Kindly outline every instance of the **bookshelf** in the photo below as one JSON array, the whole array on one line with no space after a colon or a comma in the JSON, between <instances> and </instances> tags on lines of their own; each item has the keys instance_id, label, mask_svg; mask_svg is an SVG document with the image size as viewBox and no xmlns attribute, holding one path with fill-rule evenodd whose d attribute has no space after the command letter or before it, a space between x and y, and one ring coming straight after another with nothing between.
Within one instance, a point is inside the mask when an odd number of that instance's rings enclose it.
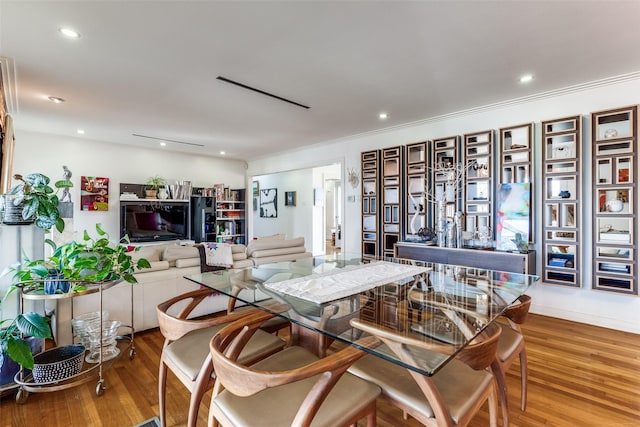
<instances>
[{"instance_id":1,"label":"bookshelf","mask_svg":"<svg viewBox=\"0 0 640 427\"><path fill-rule=\"evenodd\" d=\"M246 189L231 189L227 187L216 185L216 210L216 233L218 242L224 242L242 244L246 243Z\"/></svg>"}]
</instances>

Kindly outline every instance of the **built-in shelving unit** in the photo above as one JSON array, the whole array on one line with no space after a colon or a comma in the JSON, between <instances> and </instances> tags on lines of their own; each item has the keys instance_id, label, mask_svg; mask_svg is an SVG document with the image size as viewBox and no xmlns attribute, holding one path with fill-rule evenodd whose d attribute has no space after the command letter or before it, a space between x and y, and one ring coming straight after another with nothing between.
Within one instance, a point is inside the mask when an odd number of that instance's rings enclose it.
<instances>
[{"instance_id":1,"label":"built-in shelving unit","mask_svg":"<svg viewBox=\"0 0 640 427\"><path fill-rule=\"evenodd\" d=\"M581 116L571 116L542 122L542 192L543 198L542 221L543 234L542 239L542 275L544 283L556 284L577 287L581 287L580 272L581 267L580 258L580 221L582 209L581 184L581 157L580 146L582 139L582 127Z\"/></svg>"},{"instance_id":2,"label":"built-in shelving unit","mask_svg":"<svg viewBox=\"0 0 640 427\"><path fill-rule=\"evenodd\" d=\"M592 289L637 295L638 237L637 186L636 179L638 172L638 140L637 105L623 108L591 113L593 197L593 272Z\"/></svg>"},{"instance_id":3,"label":"built-in shelving unit","mask_svg":"<svg viewBox=\"0 0 640 427\"><path fill-rule=\"evenodd\" d=\"M431 179L432 197L435 200L446 200L446 216L449 220L454 218L455 212L463 209L461 194L462 188L455 188L447 184L451 179L450 173L451 168L457 167L461 161L460 156L460 136L452 136L432 140L432 159L433 165L430 178ZM432 203L432 217L438 219L436 203ZM436 223L433 227L437 227Z\"/></svg>"},{"instance_id":4,"label":"built-in shelving unit","mask_svg":"<svg viewBox=\"0 0 640 427\"><path fill-rule=\"evenodd\" d=\"M404 224L404 202L405 198L404 181L404 161L405 146L398 146L396 147L386 148L382 150L382 192L383 196L382 205L382 255L392 257L394 252L394 244L401 240Z\"/></svg>"},{"instance_id":5,"label":"built-in shelving unit","mask_svg":"<svg viewBox=\"0 0 640 427\"><path fill-rule=\"evenodd\" d=\"M417 234L420 228L426 227L426 210L427 202L425 194L428 176L427 159L428 142L424 141L406 145L405 181L405 185L407 197L406 202L405 238L409 240L414 240L419 239Z\"/></svg>"},{"instance_id":6,"label":"built-in shelving unit","mask_svg":"<svg viewBox=\"0 0 640 427\"><path fill-rule=\"evenodd\" d=\"M216 195L216 203L215 210L217 231L216 238L218 242L228 242L242 244L246 244L246 204L245 189L231 189L225 188L221 195L219 191Z\"/></svg>"},{"instance_id":7,"label":"built-in shelving unit","mask_svg":"<svg viewBox=\"0 0 640 427\"><path fill-rule=\"evenodd\" d=\"M380 228L378 212L378 204L380 188L380 150L372 150L361 153L362 206L361 208L362 218L362 256L365 260L374 258L380 254Z\"/></svg>"},{"instance_id":8,"label":"built-in shelving unit","mask_svg":"<svg viewBox=\"0 0 640 427\"><path fill-rule=\"evenodd\" d=\"M512 183L535 183L533 164L533 123L519 125L501 128L499 132L499 148L498 157L499 161L498 170L498 180L497 184L498 190L501 184ZM535 221L529 220L529 241L534 243L535 230L533 226ZM530 218L533 218L534 207L533 200L533 191L531 191L529 201L530 210L531 214Z\"/></svg>"},{"instance_id":9,"label":"built-in shelving unit","mask_svg":"<svg viewBox=\"0 0 640 427\"><path fill-rule=\"evenodd\" d=\"M495 194L494 183L494 130L464 134L464 150L467 167L463 191L465 203L466 227L467 232L488 232L493 229L494 205Z\"/></svg>"}]
</instances>

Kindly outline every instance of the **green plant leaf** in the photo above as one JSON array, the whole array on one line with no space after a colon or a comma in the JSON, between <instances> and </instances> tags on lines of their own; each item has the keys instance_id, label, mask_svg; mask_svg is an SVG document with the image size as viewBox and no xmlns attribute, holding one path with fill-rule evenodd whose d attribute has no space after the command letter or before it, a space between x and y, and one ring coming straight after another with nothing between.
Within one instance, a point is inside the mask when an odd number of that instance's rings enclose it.
<instances>
[{"instance_id":1,"label":"green plant leaf","mask_svg":"<svg viewBox=\"0 0 640 427\"><path fill-rule=\"evenodd\" d=\"M18 328L24 335L39 338L51 338L51 330L47 318L39 314L32 312L26 312L15 317L15 322Z\"/></svg>"},{"instance_id":2,"label":"green plant leaf","mask_svg":"<svg viewBox=\"0 0 640 427\"><path fill-rule=\"evenodd\" d=\"M4 349L10 358L20 365L27 369L33 369L34 363L34 359L29 346L25 341L19 338L13 337L8 337L6 340L6 348Z\"/></svg>"},{"instance_id":3,"label":"green plant leaf","mask_svg":"<svg viewBox=\"0 0 640 427\"><path fill-rule=\"evenodd\" d=\"M27 201L25 197L25 200L22 213L23 219L27 220L31 218L35 215L38 210L39 203L38 199L34 198L28 200Z\"/></svg>"}]
</instances>

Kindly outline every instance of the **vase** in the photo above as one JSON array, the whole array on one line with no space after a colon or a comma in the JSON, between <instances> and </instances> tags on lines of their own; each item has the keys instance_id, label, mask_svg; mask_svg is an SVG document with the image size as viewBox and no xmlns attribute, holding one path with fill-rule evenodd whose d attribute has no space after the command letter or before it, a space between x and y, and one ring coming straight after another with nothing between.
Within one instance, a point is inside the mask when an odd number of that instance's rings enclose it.
<instances>
[{"instance_id":1,"label":"vase","mask_svg":"<svg viewBox=\"0 0 640 427\"><path fill-rule=\"evenodd\" d=\"M0 201L0 209L2 212L2 223L12 225L24 225L33 223L36 217L34 216L28 219L23 219L23 211L24 203L22 202L16 204L15 202L18 196L9 194L4 194Z\"/></svg>"},{"instance_id":2,"label":"vase","mask_svg":"<svg viewBox=\"0 0 640 427\"><path fill-rule=\"evenodd\" d=\"M446 247L446 232L447 228L446 213L446 201L442 200L437 201L436 224L436 228L437 242L438 246L442 247Z\"/></svg>"},{"instance_id":3,"label":"vase","mask_svg":"<svg viewBox=\"0 0 640 427\"><path fill-rule=\"evenodd\" d=\"M44 280L44 292L49 295L53 294L62 293L68 293L70 288L70 283L66 280L61 280L64 279L64 274L60 273L56 270L50 270L48 276Z\"/></svg>"}]
</instances>

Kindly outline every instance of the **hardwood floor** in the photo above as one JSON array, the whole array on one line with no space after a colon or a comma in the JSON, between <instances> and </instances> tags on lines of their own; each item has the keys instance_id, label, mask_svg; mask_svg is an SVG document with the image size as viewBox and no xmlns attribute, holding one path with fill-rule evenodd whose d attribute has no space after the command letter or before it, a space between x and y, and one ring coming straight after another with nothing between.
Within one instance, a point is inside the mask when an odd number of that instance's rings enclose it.
<instances>
[{"instance_id":1,"label":"hardwood floor","mask_svg":"<svg viewBox=\"0 0 640 427\"><path fill-rule=\"evenodd\" d=\"M510 418L512 426L640 426L640 335L610 330L532 314L523 328L526 337L529 362L529 394L527 412L521 412L518 406L520 398L519 373L517 362L508 373L509 398L512 403ZM17 405L12 396L0 400L0 425L17 427L26 426L102 426L129 427L157 415L157 369L162 342L158 329L136 334L137 354L133 360L123 357L104 375L107 388L102 396L95 397L95 381L63 392L30 394L26 404ZM186 390L171 374L168 381L168 426L185 426L189 395ZM379 427L420 426L415 420L403 420L401 412L379 399L378 422ZM472 421L470 426L477 427L488 425L487 405ZM200 409L198 426L205 426L209 402L207 394Z\"/></svg>"}]
</instances>

